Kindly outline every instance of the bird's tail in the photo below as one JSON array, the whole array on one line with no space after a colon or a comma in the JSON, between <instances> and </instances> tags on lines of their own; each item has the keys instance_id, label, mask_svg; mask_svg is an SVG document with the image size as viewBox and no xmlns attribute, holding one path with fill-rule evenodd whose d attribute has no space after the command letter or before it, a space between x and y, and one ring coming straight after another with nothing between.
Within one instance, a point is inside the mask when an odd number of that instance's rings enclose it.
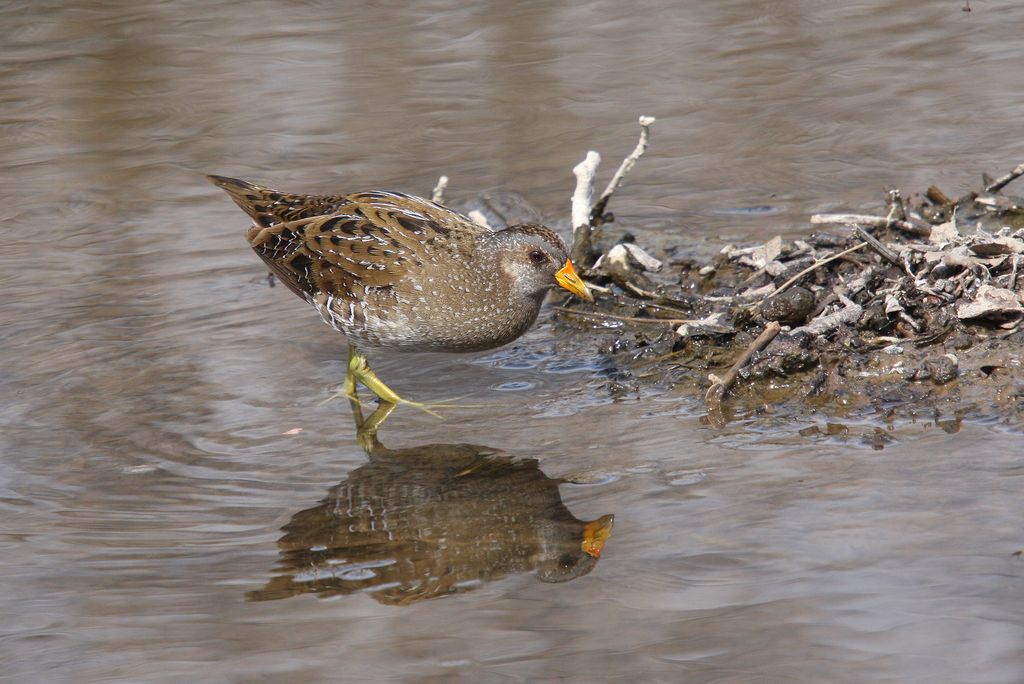
<instances>
[{"instance_id":1,"label":"bird's tail","mask_svg":"<svg viewBox=\"0 0 1024 684\"><path fill-rule=\"evenodd\" d=\"M236 204L251 217L258 226L267 227L277 224L332 213L337 206L344 202L344 196L326 195L308 195L284 193L246 181L218 175L208 175L206 179L226 191Z\"/></svg>"}]
</instances>

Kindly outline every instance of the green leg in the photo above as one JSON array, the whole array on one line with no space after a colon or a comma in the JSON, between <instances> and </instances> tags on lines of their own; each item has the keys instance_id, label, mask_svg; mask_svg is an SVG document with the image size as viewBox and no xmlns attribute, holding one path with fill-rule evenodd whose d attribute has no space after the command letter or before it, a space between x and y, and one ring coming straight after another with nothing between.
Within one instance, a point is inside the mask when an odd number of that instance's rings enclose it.
<instances>
[{"instance_id":1,"label":"green leg","mask_svg":"<svg viewBox=\"0 0 1024 684\"><path fill-rule=\"evenodd\" d=\"M383 402L391 404L404 403L409 403L402 399L381 380L377 376L369 367L366 357L360 353L354 345L350 344L348 366L344 388L346 395L353 399L357 398L356 385L357 381L363 385L377 396Z\"/></svg>"},{"instance_id":2,"label":"green leg","mask_svg":"<svg viewBox=\"0 0 1024 684\"><path fill-rule=\"evenodd\" d=\"M402 398L383 382L369 367L366 357L361 354L354 345L350 344L348 366L343 391L351 400L358 401L357 390L357 383L361 384L375 394L383 405L390 405L403 404L412 406L436 417L442 417L432 409L441 408L456 408L460 405L447 403L426 403L411 401ZM379 421L374 422L372 415L368 421L375 430L386 416L385 412ZM473 405L465 405L464 408L471 408ZM338 396L337 394L325 401Z\"/></svg>"},{"instance_id":3,"label":"green leg","mask_svg":"<svg viewBox=\"0 0 1024 684\"><path fill-rule=\"evenodd\" d=\"M352 358L355 348L350 345L349 353L350 355L349 362L343 387L344 394L354 401L358 403L358 397L357 393L355 377L352 371Z\"/></svg>"},{"instance_id":4,"label":"green leg","mask_svg":"<svg viewBox=\"0 0 1024 684\"><path fill-rule=\"evenodd\" d=\"M367 454L372 456L374 452L383 447L378 440L377 434L382 424L396 407L395 403L381 403L367 420L363 416L362 406L357 399L349 399L357 430L357 440Z\"/></svg>"}]
</instances>

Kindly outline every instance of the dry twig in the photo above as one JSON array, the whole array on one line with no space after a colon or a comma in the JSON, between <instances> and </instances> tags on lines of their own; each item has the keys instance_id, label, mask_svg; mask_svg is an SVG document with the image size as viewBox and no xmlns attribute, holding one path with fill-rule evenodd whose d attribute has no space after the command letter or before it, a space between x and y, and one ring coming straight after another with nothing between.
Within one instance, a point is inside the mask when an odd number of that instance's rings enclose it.
<instances>
[{"instance_id":1,"label":"dry twig","mask_svg":"<svg viewBox=\"0 0 1024 684\"><path fill-rule=\"evenodd\" d=\"M791 336L801 332L805 332L815 337L827 334L845 324L853 324L860 320L863 313L863 307L842 296L838 297L843 304L843 308L831 314L819 316L806 325L794 329L788 334Z\"/></svg>"},{"instance_id":2,"label":"dry twig","mask_svg":"<svg viewBox=\"0 0 1024 684\"><path fill-rule=\"evenodd\" d=\"M1024 175L1024 164L1020 164L1009 173L986 186L985 191L991 193L997 192L1007 185L1011 182Z\"/></svg>"},{"instance_id":3,"label":"dry twig","mask_svg":"<svg viewBox=\"0 0 1024 684\"><path fill-rule=\"evenodd\" d=\"M595 227L602 224L606 207L612 195L621 184L625 176L635 165L638 160L645 152L649 141L650 131L650 126L655 123L656 117L642 115L638 118L641 129L639 141L634 149L623 161L607 186L590 212L590 224Z\"/></svg>"},{"instance_id":4,"label":"dry twig","mask_svg":"<svg viewBox=\"0 0 1024 684\"><path fill-rule=\"evenodd\" d=\"M810 217L810 224L832 224L855 225L860 224L878 228L885 227L893 227L913 236L922 237L928 237L931 231L930 227L918 226L910 221L879 216L852 214L815 214Z\"/></svg>"},{"instance_id":5,"label":"dry twig","mask_svg":"<svg viewBox=\"0 0 1024 684\"><path fill-rule=\"evenodd\" d=\"M894 265L902 266L898 256L876 239L860 226L856 225L854 228L858 235L877 253L882 257Z\"/></svg>"},{"instance_id":6,"label":"dry twig","mask_svg":"<svg viewBox=\"0 0 1024 684\"><path fill-rule=\"evenodd\" d=\"M785 282L784 284L763 298L762 303L786 290L804 276L816 269L830 262L843 257L868 245L865 241L831 256L820 259L810 266L804 269Z\"/></svg>"},{"instance_id":7,"label":"dry twig","mask_svg":"<svg viewBox=\"0 0 1024 684\"><path fill-rule=\"evenodd\" d=\"M729 370L722 378L712 377L713 383L706 393L705 398L705 404L713 408L719 407L725 394L734 384L741 370L750 360L754 354L766 348L781 330L780 322L774 321L769 324L737 360Z\"/></svg>"}]
</instances>

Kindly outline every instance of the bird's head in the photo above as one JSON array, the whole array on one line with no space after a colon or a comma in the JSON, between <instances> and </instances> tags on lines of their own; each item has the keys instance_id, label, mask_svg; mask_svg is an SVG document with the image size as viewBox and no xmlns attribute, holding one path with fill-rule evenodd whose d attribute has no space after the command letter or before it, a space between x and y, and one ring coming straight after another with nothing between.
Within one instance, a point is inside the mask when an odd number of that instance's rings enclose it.
<instances>
[{"instance_id":1,"label":"bird's head","mask_svg":"<svg viewBox=\"0 0 1024 684\"><path fill-rule=\"evenodd\" d=\"M512 291L524 297L540 298L556 284L587 301L593 301L593 297L585 283L579 276L567 253L566 246L560 237L547 227L537 224L514 225L493 235L492 239L497 242L500 254L499 269L513 282Z\"/></svg>"}]
</instances>

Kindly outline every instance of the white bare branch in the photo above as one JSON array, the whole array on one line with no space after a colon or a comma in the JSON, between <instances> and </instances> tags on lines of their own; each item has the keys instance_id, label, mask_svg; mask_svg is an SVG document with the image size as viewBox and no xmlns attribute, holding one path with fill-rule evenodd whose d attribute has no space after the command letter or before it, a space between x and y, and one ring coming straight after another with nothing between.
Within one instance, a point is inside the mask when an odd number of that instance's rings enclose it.
<instances>
[{"instance_id":1,"label":"white bare branch","mask_svg":"<svg viewBox=\"0 0 1024 684\"><path fill-rule=\"evenodd\" d=\"M592 214L593 218L602 215L607 204L612 195L621 184L626 174L630 172L638 160L645 152L648 145L650 134L650 127L657 119L651 116L641 115L638 120L641 130L639 141L634 149L622 162L595 205Z\"/></svg>"},{"instance_id":2,"label":"white bare branch","mask_svg":"<svg viewBox=\"0 0 1024 684\"><path fill-rule=\"evenodd\" d=\"M436 203L442 203L444 191L447 187L449 180L446 175L441 175L432 191L431 200Z\"/></svg>"},{"instance_id":3,"label":"white bare branch","mask_svg":"<svg viewBox=\"0 0 1024 684\"><path fill-rule=\"evenodd\" d=\"M600 154L592 150L587 153L586 158L573 168L573 172L576 178L576 186L572 198L571 210L573 234L576 235L577 231L588 228L590 224L590 218L591 202L593 194L593 180L601 160Z\"/></svg>"}]
</instances>

